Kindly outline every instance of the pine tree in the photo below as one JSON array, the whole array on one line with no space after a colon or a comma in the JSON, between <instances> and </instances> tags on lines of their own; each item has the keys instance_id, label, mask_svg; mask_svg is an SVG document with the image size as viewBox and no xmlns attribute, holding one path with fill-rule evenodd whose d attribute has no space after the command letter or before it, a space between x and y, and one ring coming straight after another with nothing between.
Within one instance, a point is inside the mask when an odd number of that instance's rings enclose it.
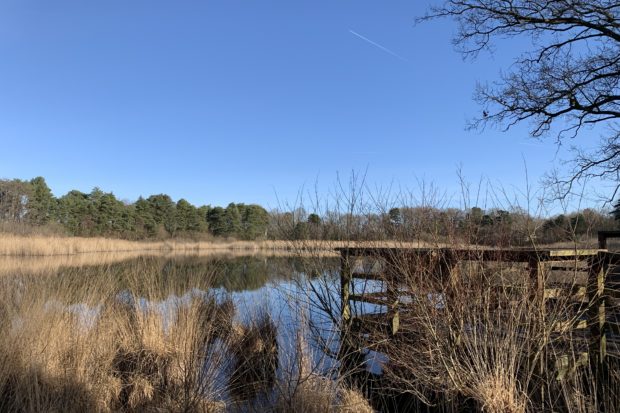
<instances>
[{"instance_id":1,"label":"pine tree","mask_svg":"<svg viewBox=\"0 0 620 413\"><path fill-rule=\"evenodd\" d=\"M241 215L238 207L234 203L230 203L225 210L225 234L228 236L238 236L241 234L242 224Z\"/></svg>"},{"instance_id":2,"label":"pine tree","mask_svg":"<svg viewBox=\"0 0 620 413\"><path fill-rule=\"evenodd\" d=\"M31 192L28 198L27 207L27 217L29 222L35 225L42 225L51 221L56 218L57 201L43 177L36 177L30 181Z\"/></svg>"}]
</instances>

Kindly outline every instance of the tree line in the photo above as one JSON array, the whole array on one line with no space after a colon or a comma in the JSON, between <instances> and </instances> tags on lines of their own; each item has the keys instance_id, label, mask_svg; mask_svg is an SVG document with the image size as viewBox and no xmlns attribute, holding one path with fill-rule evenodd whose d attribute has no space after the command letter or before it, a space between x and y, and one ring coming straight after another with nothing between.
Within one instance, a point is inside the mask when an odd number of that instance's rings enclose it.
<instances>
[{"instance_id":1,"label":"tree line","mask_svg":"<svg viewBox=\"0 0 620 413\"><path fill-rule=\"evenodd\" d=\"M439 208L428 206L417 206L395 207L384 210L357 214L328 212L322 214L310 213L300 208L291 212L270 212L272 225L277 227L281 236L287 239L303 240L314 239L373 241L382 240L422 241L431 243L438 242L450 244L458 243L500 246L530 246L534 244L547 244L561 242L570 242L595 238L599 230L616 230L620 221L620 201L611 213L588 208L578 211L547 217L535 217L520 208L514 208L509 211L495 208L485 210L476 206L466 210L455 208Z\"/></svg>"},{"instance_id":2,"label":"tree line","mask_svg":"<svg viewBox=\"0 0 620 413\"><path fill-rule=\"evenodd\" d=\"M160 238L206 234L222 237L232 237L251 240L267 236L267 227L269 223L269 214L263 207L254 204L232 203L225 207L205 205L198 208L183 198L175 202L166 194L151 195L147 198L140 197L134 203L124 202L116 198L114 194L95 187L90 193L73 190L58 198L54 196L43 177L38 177L31 180L0 180L0 221L4 222L28 224L34 226L59 226L70 235L79 236L101 236L133 239Z\"/></svg>"},{"instance_id":3,"label":"tree line","mask_svg":"<svg viewBox=\"0 0 620 413\"><path fill-rule=\"evenodd\" d=\"M331 211L309 212L301 208L290 211L268 210L257 204L230 203L226 207L206 205L198 207L183 199L174 202L167 194L158 194L128 202L119 201L113 193L96 188L89 193L73 190L58 198L53 195L44 178L38 177L31 180L0 180L0 222L52 228L74 236L100 236L130 239L163 239L173 237L199 237L204 236L229 237L248 240L271 239L382 240L388 239L475 243L485 245L527 245L533 243L547 244L595 237L597 231L616 229L620 220L620 200L610 213L590 209L547 217L534 217L519 208L508 210L473 207L469 209L402 206L360 213Z\"/></svg>"}]
</instances>

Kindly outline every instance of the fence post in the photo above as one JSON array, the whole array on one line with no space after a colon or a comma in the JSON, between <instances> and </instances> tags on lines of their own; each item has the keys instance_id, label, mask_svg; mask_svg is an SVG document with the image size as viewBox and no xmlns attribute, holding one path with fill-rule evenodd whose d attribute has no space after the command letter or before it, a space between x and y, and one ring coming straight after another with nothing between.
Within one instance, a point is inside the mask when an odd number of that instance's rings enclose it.
<instances>
[{"instance_id":1,"label":"fence post","mask_svg":"<svg viewBox=\"0 0 620 413\"><path fill-rule=\"evenodd\" d=\"M546 318L546 303L545 298L546 276L546 266L538 252L534 251L530 256L528 260L529 278L529 282L534 285L534 293L533 298L539 307L538 316L538 322L544 334L545 341L541 350L538 369L542 384L540 390L541 406L545 405L546 394L548 389L546 383L545 376L547 369L547 344L546 340L548 329L553 327L547 325Z\"/></svg>"},{"instance_id":2,"label":"fence post","mask_svg":"<svg viewBox=\"0 0 620 413\"><path fill-rule=\"evenodd\" d=\"M605 282L608 266L608 254L605 252L600 252L591 260L588 276L587 292L589 301L588 312L588 323L590 331L591 340L589 348L590 361L590 365L596 380L596 389L598 396L599 403L603 402L604 396L603 392L607 379L607 333L605 299Z\"/></svg>"},{"instance_id":3,"label":"fence post","mask_svg":"<svg viewBox=\"0 0 620 413\"><path fill-rule=\"evenodd\" d=\"M344 332L348 327L351 321L350 294L350 287L352 276L349 260L349 253L347 249L343 249L341 252L341 262L340 273L341 289L340 293L341 303L341 328Z\"/></svg>"}]
</instances>

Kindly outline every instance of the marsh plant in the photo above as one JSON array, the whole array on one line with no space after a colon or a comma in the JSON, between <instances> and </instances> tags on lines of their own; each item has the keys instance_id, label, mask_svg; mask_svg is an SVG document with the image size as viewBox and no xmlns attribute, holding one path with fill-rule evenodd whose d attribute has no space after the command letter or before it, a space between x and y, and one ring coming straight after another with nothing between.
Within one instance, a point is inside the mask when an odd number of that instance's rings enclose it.
<instances>
[{"instance_id":1,"label":"marsh plant","mask_svg":"<svg viewBox=\"0 0 620 413\"><path fill-rule=\"evenodd\" d=\"M309 356L284 355L280 350L279 329L285 328L264 311L238 317L236 306L227 294L211 287L221 268L215 260L212 268L206 271L197 266L181 271L180 266L168 261L136 260L127 267L111 265L104 270L90 271L88 267L63 270L54 275L6 276L1 279L0 302L0 412L81 412L85 411L122 412L164 411L177 412L266 411L308 411L304 406L312 404L322 407L318 411L343 411L343 402L349 400L357 405L365 400L359 395L343 391L330 379L312 371L315 385L299 385L305 390L290 392L290 376L281 372L281 360L286 357L295 364Z\"/></svg>"},{"instance_id":2,"label":"marsh plant","mask_svg":"<svg viewBox=\"0 0 620 413\"><path fill-rule=\"evenodd\" d=\"M351 294L371 293L390 304L381 306L350 302L351 322L343 322L344 303L340 299L339 273L321 272L314 282L305 284L307 306L324 315L325 324L315 326L314 335L318 341L326 335L325 330L342 337L338 347L323 346L333 359L340 361L340 378L366 392L378 407L404 411L436 411L529 412L548 411L571 412L616 411L620 408L618 364L614 357L607 357L604 368L596 364L597 350L588 339L598 300L606 300L608 315L613 315L618 306L606 293L586 289L588 275L583 260L553 261L539 267L538 259L547 249L560 247L572 251L592 247L592 241L576 233L570 225L564 227L566 242L548 246L540 241L539 232L551 219L544 218L549 204L528 201L527 209L505 200L511 199L500 189L486 188L485 210L473 207L482 200L470 197L470 187L463 183L461 208L471 212L466 215L452 214L449 198L431 186L421 185L419 193L399 193L395 196L369 189L362 178L353 176L349 182L337 185L332 199L318 200L309 195L310 202L290 208L295 211L306 211L328 220L338 220L348 231L348 247L394 248L381 256L361 258L351 255L346 263L352 273L372 273L371 280L354 276L350 286ZM307 260L308 273L325 267L317 250L314 259ZM387 328L397 310L399 327L394 335ZM290 246L306 252L313 250L313 244L295 242ZM529 251L531 259L517 258L509 251ZM295 227L282 227L283 233L294 234ZM381 317L362 318L367 313L385 314ZM608 353L616 350L613 343L607 342ZM378 363L379 375L368 373ZM418 253L406 253L414 243Z\"/></svg>"}]
</instances>

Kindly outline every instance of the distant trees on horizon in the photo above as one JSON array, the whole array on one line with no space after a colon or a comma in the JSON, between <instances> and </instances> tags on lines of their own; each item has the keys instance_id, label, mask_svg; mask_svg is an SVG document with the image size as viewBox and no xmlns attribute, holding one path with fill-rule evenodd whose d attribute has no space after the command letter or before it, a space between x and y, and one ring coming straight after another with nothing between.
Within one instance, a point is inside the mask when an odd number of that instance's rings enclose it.
<instances>
[{"instance_id":1,"label":"distant trees on horizon","mask_svg":"<svg viewBox=\"0 0 620 413\"><path fill-rule=\"evenodd\" d=\"M207 205L196 207L183 198L175 202L166 194L151 195L147 198L139 197L134 203L127 203L117 199L112 192L105 192L96 187L89 193L73 190L58 198L53 195L44 178L38 177L29 181L21 180L0 180L0 221L5 222L29 224L35 226L59 226L72 236L106 236L133 239L162 238L208 234L221 237L232 237L251 240L266 236L269 222L269 214L262 206L230 203L226 208Z\"/></svg>"},{"instance_id":2,"label":"distant trees on horizon","mask_svg":"<svg viewBox=\"0 0 620 413\"><path fill-rule=\"evenodd\" d=\"M176 202L165 194L156 194L145 198L140 196L134 203L119 201L113 193L103 191L96 187L89 193L73 190L58 198L53 195L44 178L37 177L31 180L0 180L0 221L6 231L10 224L24 225L79 236L99 236L132 239L163 239L175 237L228 237L247 240L272 239L384 240L389 239L431 241L435 240L454 241L491 245L525 245L532 242L545 243L560 242L595 236L598 230L616 229L620 220L620 201L610 214L590 209L544 218L530 216L527 212L517 208L512 210L472 208L468 209L404 206L383 211L372 211L362 214L332 211L308 212L301 208L286 212L275 210L269 212L257 204L229 203L226 207L206 205L196 207L183 198Z\"/></svg>"}]
</instances>

